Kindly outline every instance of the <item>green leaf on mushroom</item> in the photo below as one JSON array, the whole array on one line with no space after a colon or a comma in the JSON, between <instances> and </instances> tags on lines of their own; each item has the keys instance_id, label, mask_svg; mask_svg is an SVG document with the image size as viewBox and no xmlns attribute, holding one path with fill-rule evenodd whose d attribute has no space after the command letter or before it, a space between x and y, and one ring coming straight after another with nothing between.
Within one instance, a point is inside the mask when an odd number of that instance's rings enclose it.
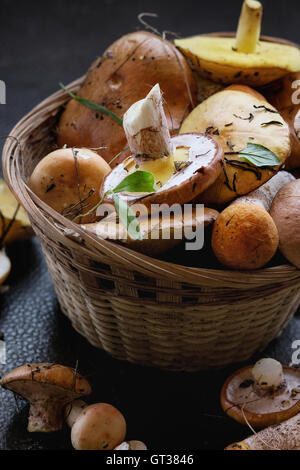
<instances>
[{"instance_id":1,"label":"green leaf on mushroom","mask_svg":"<svg viewBox=\"0 0 300 470\"><path fill-rule=\"evenodd\" d=\"M277 166L281 164L281 161L277 155L269 149L259 144L249 143L248 141L247 147L239 152L239 157L249 163L257 167Z\"/></svg>"}]
</instances>

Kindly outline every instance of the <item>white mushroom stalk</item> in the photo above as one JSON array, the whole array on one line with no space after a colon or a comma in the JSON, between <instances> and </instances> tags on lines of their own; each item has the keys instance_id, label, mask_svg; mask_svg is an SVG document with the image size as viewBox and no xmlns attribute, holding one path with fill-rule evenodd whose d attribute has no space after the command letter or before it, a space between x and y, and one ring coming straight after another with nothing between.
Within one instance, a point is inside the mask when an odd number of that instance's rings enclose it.
<instances>
[{"instance_id":1,"label":"white mushroom stalk","mask_svg":"<svg viewBox=\"0 0 300 470\"><path fill-rule=\"evenodd\" d=\"M151 90L147 97L133 104L124 115L123 120L123 126L131 152L136 160L144 160L151 159L155 160L165 156L169 156L172 152L171 140L169 130L165 113L164 114L162 95L159 84L156 84Z\"/></svg>"},{"instance_id":2,"label":"white mushroom stalk","mask_svg":"<svg viewBox=\"0 0 300 470\"><path fill-rule=\"evenodd\" d=\"M243 5L236 35L236 46L237 52L248 54L251 53L255 53L259 41L260 35L263 10L262 4L258 1L254 0L245 0Z\"/></svg>"},{"instance_id":3,"label":"white mushroom stalk","mask_svg":"<svg viewBox=\"0 0 300 470\"><path fill-rule=\"evenodd\" d=\"M255 381L257 387L262 390L271 390L275 391L281 389L284 385L285 382L283 370L281 363L274 359L270 358L266 358L258 361L255 365L252 370L252 375Z\"/></svg>"}]
</instances>

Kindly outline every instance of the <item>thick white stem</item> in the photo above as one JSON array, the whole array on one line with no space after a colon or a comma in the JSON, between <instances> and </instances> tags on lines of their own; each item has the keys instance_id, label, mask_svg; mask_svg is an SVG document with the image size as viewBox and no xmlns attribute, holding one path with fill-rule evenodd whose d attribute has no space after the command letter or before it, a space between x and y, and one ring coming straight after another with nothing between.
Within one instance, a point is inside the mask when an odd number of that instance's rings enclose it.
<instances>
[{"instance_id":1,"label":"thick white stem","mask_svg":"<svg viewBox=\"0 0 300 470\"><path fill-rule=\"evenodd\" d=\"M123 126L132 155L137 159L157 159L168 156L172 153L171 140L166 117L164 112L161 92L159 84L156 84L149 93L146 98L135 103L128 109L123 118Z\"/></svg>"},{"instance_id":2,"label":"thick white stem","mask_svg":"<svg viewBox=\"0 0 300 470\"><path fill-rule=\"evenodd\" d=\"M236 46L237 52L244 53L254 53L256 49L260 37L262 17L263 9L262 5L259 1L253 0L245 0L242 9L240 17L237 31L236 36Z\"/></svg>"}]
</instances>

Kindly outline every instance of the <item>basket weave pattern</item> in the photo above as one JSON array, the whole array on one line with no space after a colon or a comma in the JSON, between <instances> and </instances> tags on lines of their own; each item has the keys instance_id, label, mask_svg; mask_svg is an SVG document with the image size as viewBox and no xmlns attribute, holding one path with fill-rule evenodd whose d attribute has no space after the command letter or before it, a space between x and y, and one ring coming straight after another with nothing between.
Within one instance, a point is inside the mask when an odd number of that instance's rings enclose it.
<instances>
[{"instance_id":1,"label":"basket weave pattern","mask_svg":"<svg viewBox=\"0 0 300 470\"><path fill-rule=\"evenodd\" d=\"M264 269L253 272L236 272L216 269L190 268L150 258L118 245L94 237L49 208L27 189L26 182L37 162L55 147L54 129L62 106L68 99L64 92L60 91L51 96L34 109L17 124L11 133L21 142L22 152L16 140L12 138L7 139L3 153L3 167L6 180L14 193L25 208L41 244L62 310L70 319L74 328L96 347L102 348L116 358L144 365L150 365L171 370L194 370L222 367L230 363L246 360L256 352L264 349L270 341L278 336L300 304L300 270L288 265ZM82 78L70 84L69 88L75 91L82 82Z\"/></svg>"}]
</instances>

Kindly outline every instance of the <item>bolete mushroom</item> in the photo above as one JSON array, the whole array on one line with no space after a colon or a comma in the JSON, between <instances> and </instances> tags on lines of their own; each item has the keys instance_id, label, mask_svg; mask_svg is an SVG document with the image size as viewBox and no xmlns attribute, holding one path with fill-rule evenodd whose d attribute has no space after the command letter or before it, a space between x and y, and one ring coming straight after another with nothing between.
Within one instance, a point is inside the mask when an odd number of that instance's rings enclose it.
<instances>
[{"instance_id":1,"label":"bolete mushroom","mask_svg":"<svg viewBox=\"0 0 300 470\"><path fill-rule=\"evenodd\" d=\"M109 47L100 58L93 63L82 86L77 91L79 97L103 105L121 118L131 105L145 96L149 90L149 86L159 83L164 94L164 101L169 129L175 129L179 127L184 114L190 110L196 102L197 96L197 86L190 67L184 57L171 42L165 40L151 33L143 31L138 31L122 37ZM99 154L108 162L126 147L126 139L122 126L111 118L89 108L72 99L67 105L61 117L58 128L58 145L94 148L105 147ZM113 165L125 158L123 153L119 160L114 160Z\"/></svg>"},{"instance_id":2,"label":"bolete mushroom","mask_svg":"<svg viewBox=\"0 0 300 470\"><path fill-rule=\"evenodd\" d=\"M212 247L215 254L221 263L233 269L258 269L264 266L275 254L277 250L279 241L278 231L274 222L269 213L273 200L280 188L289 182L296 180L291 174L285 171L280 171L266 183L254 191L237 199L219 215L214 225L212 236Z\"/></svg>"},{"instance_id":3,"label":"bolete mushroom","mask_svg":"<svg viewBox=\"0 0 300 470\"><path fill-rule=\"evenodd\" d=\"M121 197L132 203L140 200L145 207L150 207L154 204L183 204L190 201L212 184L221 172L223 159L223 152L221 147L211 136L200 134L191 134L179 135L171 139L166 122L166 118L162 105L162 97L158 83L144 99L134 104L127 112L124 117L124 128L132 155L119 165L105 178L101 190L101 195L108 203L113 200L112 192L127 176L134 173L138 170L154 174L158 190L149 194L140 192L124 192L117 194Z\"/></svg>"},{"instance_id":4,"label":"bolete mushroom","mask_svg":"<svg viewBox=\"0 0 300 470\"><path fill-rule=\"evenodd\" d=\"M297 46L279 39L273 38L268 40L264 39L259 40L260 36L263 6L259 1L251 0L245 0L241 12L236 37L220 33L211 35L201 35L183 39L176 39L175 44L192 62L196 70L204 77L214 81L226 84L239 83L257 87L273 81L291 72L296 72L300 70L300 52Z\"/></svg>"},{"instance_id":5,"label":"bolete mushroom","mask_svg":"<svg viewBox=\"0 0 300 470\"><path fill-rule=\"evenodd\" d=\"M19 206L17 201L9 189L4 180L0 178L0 215L1 213L0 222L0 246L27 239L33 236L34 233L32 229L27 215L23 207Z\"/></svg>"},{"instance_id":6,"label":"bolete mushroom","mask_svg":"<svg viewBox=\"0 0 300 470\"><path fill-rule=\"evenodd\" d=\"M72 425L71 436L72 445L77 450L112 450L117 446L124 441L126 433L126 422L124 417L121 412L111 405L104 403L98 403L84 407L77 417Z\"/></svg>"},{"instance_id":7,"label":"bolete mushroom","mask_svg":"<svg viewBox=\"0 0 300 470\"><path fill-rule=\"evenodd\" d=\"M254 366L247 366L237 371L229 377L223 386L221 393L221 405L224 411L231 417L242 424L246 424L251 426L256 429L260 429L280 423L298 414L300 410L300 370L296 368L286 366L282 366L279 362L271 358L268 358L259 360Z\"/></svg>"},{"instance_id":8,"label":"bolete mushroom","mask_svg":"<svg viewBox=\"0 0 300 470\"><path fill-rule=\"evenodd\" d=\"M3 248L0 252L0 285L4 283L10 273L11 269L11 264L10 260L7 255L4 249Z\"/></svg>"},{"instance_id":9,"label":"bolete mushroom","mask_svg":"<svg viewBox=\"0 0 300 470\"><path fill-rule=\"evenodd\" d=\"M49 363L42 363L38 364L28 364L17 368L6 374L0 381L1 386L21 396L30 403L28 426L28 432L51 432L59 430L62 426L64 406L75 399L91 393L91 388L87 380L78 374L76 370L62 365Z\"/></svg>"},{"instance_id":10,"label":"bolete mushroom","mask_svg":"<svg viewBox=\"0 0 300 470\"><path fill-rule=\"evenodd\" d=\"M190 211L183 212L179 206L179 210L174 212L155 212L149 216L138 217L140 239L132 237L115 213L108 216L97 223L82 225L82 228L98 237L123 244L133 250L152 256L157 256L171 249L180 244L183 239L187 238L191 240L200 229L206 227L214 222L218 216L218 212L212 209L204 208L201 210L194 208ZM141 205L137 204L131 207L134 213L139 211Z\"/></svg>"},{"instance_id":11,"label":"bolete mushroom","mask_svg":"<svg viewBox=\"0 0 300 470\"><path fill-rule=\"evenodd\" d=\"M223 205L239 196L247 194L260 186L270 179L278 171L289 155L291 150L289 126L275 108L270 105L261 94L248 87L241 85L233 85L213 95L196 107L184 121L180 130L181 135L190 132L197 132L209 134L222 146L225 156L223 170L216 181L205 191L197 197L197 201L207 204L214 204Z\"/></svg>"},{"instance_id":12,"label":"bolete mushroom","mask_svg":"<svg viewBox=\"0 0 300 470\"><path fill-rule=\"evenodd\" d=\"M270 212L278 230L279 236L279 248L288 261L300 269L300 189L300 180L298 179L287 184L281 188L274 199Z\"/></svg>"},{"instance_id":13,"label":"bolete mushroom","mask_svg":"<svg viewBox=\"0 0 300 470\"><path fill-rule=\"evenodd\" d=\"M67 148L63 148L52 152L43 158L34 169L29 181L29 185L31 189L38 197L52 208L66 217L72 219L82 213L86 213L96 205L99 201L99 192L103 179L111 171L110 167L103 158L96 153L88 149ZM83 220L87 223L96 221L96 214L92 213Z\"/></svg>"},{"instance_id":14,"label":"bolete mushroom","mask_svg":"<svg viewBox=\"0 0 300 470\"><path fill-rule=\"evenodd\" d=\"M240 442L232 444L224 449L229 451L244 450L286 450L300 450L300 413L292 418L277 425L273 425L251 436Z\"/></svg>"}]
</instances>

